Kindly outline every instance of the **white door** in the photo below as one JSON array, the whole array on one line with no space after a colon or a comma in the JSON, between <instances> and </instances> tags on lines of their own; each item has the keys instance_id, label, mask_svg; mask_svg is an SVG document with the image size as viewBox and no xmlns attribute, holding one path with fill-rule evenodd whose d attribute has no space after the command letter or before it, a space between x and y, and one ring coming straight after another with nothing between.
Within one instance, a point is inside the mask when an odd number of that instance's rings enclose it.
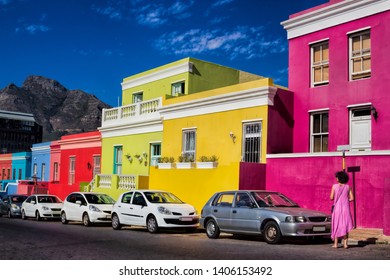
<instances>
[{"instance_id":1,"label":"white door","mask_svg":"<svg viewBox=\"0 0 390 280\"><path fill-rule=\"evenodd\" d=\"M370 108L362 108L356 109L351 111L350 139L351 151L367 151L371 150L371 112Z\"/></svg>"}]
</instances>

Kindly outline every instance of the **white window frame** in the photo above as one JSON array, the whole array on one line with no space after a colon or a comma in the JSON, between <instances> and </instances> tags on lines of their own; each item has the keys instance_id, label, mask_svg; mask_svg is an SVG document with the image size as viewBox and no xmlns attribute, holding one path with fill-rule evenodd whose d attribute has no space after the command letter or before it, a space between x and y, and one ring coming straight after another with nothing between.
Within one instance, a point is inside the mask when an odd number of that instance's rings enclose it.
<instances>
[{"instance_id":1,"label":"white window frame","mask_svg":"<svg viewBox=\"0 0 390 280\"><path fill-rule=\"evenodd\" d=\"M75 183L75 179L76 163L76 157L74 156L70 156L69 159L69 170L68 185L73 185Z\"/></svg>"},{"instance_id":2,"label":"white window frame","mask_svg":"<svg viewBox=\"0 0 390 280\"><path fill-rule=\"evenodd\" d=\"M150 166L157 166L158 164L158 160L161 156L161 142L157 142L159 143L150 143Z\"/></svg>"},{"instance_id":3,"label":"white window frame","mask_svg":"<svg viewBox=\"0 0 390 280\"><path fill-rule=\"evenodd\" d=\"M59 166L58 162L54 162L53 167L53 181L59 181Z\"/></svg>"},{"instance_id":4,"label":"white window frame","mask_svg":"<svg viewBox=\"0 0 390 280\"><path fill-rule=\"evenodd\" d=\"M310 151L311 153L324 152L328 152L329 150L329 110L321 110L319 111L311 111L310 114ZM314 132L314 116L317 116L315 115L320 115L320 132ZM321 138L321 144L320 146L321 150L319 151L314 151L314 138L320 136ZM322 131L322 127L323 121L322 123L323 115L327 113L328 119L328 124L327 122L328 129L326 132ZM323 140L324 136L326 136L328 140L328 142L327 151L323 151Z\"/></svg>"},{"instance_id":5,"label":"white window frame","mask_svg":"<svg viewBox=\"0 0 390 280\"><path fill-rule=\"evenodd\" d=\"M311 87L312 87L329 84L329 41L328 39L323 41L314 43L310 45L310 49L311 55L310 54L311 68ZM318 47L320 47L321 51L320 53L321 57L320 62L315 64L314 61L314 49ZM320 82L315 82L315 71L316 67L321 69L321 74L322 78ZM326 44L328 48L328 60L323 60L322 56L323 52L322 53L323 48ZM328 78L326 81L324 78L324 68L328 66Z\"/></svg>"},{"instance_id":6,"label":"white window frame","mask_svg":"<svg viewBox=\"0 0 390 280\"><path fill-rule=\"evenodd\" d=\"M196 128L191 128L189 129L183 129L182 132L182 156L186 156L191 157L195 162L196 156ZM191 141L192 137L193 134L193 142Z\"/></svg>"},{"instance_id":7,"label":"white window frame","mask_svg":"<svg viewBox=\"0 0 390 280\"><path fill-rule=\"evenodd\" d=\"M184 81L179 81L171 84L171 95L174 96L178 96L182 94L185 94L185 81L183 80Z\"/></svg>"},{"instance_id":8,"label":"white window frame","mask_svg":"<svg viewBox=\"0 0 390 280\"><path fill-rule=\"evenodd\" d=\"M371 57L372 59L371 51L372 47L371 46L371 30L369 29L365 29L367 30L360 31L353 33L349 33L349 77L350 81L358 80L371 77L372 66L371 64L372 62ZM364 59L368 57L370 57L370 69L357 72L353 72L353 63L354 59L360 59L361 67L361 69L363 69ZM357 38L355 37L360 37L360 51L354 55L352 50L353 44L353 38ZM370 38L370 48L368 49L363 49L362 43L363 43L362 37L366 35L368 34Z\"/></svg>"},{"instance_id":9,"label":"white window frame","mask_svg":"<svg viewBox=\"0 0 390 280\"><path fill-rule=\"evenodd\" d=\"M44 181L46 169L46 164L44 163L42 163L41 168L41 181Z\"/></svg>"},{"instance_id":10,"label":"white window frame","mask_svg":"<svg viewBox=\"0 0 390 280\"><path fill-rule=\"evenodd\" d=\"M34 163L33 166L33 176L36 177L37 177L37 174L38 170L37 172L38 168L37 163Z\"/></svg>"},{"instance_id":11,"label":"white window frame","mask_svg":"<svg viewBox=\"0 0 390 280\"><path fill-rule=\"evenodd\" d=\"M117 145L119 146L114 146L114 174L121 175L122 173L122 166L123 150L123 146L121 145Z\"/></svg>"},{"instance_id":12,"label":"white window frame","mask_svg":"<svg viewBox=\"0 0 390 280\"><path fill-rule=\"evenodd\" d=\"M96 177L94 176L100 174L101 170L101 155L93 155L93 177Z\"/></svg>"},{"instance_id":13,"label":"white window frame","mask_svg":"<svg viewBox=\"0 0 390 280\"><path fill-rule=\"evenodd\" d=\"M143 101L143 93L142 91L140 92L136 92L132 94L132 100L133 104L136 103L144 102Z\"/></svg>"},{"instance_id":14,"label":"white window frame","mask_svg":"<svg viewBox=\"0 0 390 280\"><path fill-rule=\"evenodd\" d=\"M262 153L262 121L253 121L249 122L243 122L242 145L242 162L257 163L261 163ZM258 126L260 131L249 131L246 129L250 126L254 126L252 127Z\"/></svg>"}]
</instances>

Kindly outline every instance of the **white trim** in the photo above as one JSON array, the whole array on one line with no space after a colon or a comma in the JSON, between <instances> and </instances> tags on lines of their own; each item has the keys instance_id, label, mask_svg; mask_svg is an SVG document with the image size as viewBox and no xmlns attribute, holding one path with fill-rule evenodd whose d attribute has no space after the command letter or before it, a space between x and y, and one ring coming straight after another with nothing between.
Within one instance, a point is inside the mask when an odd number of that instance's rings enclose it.
<instances>
[{"instance_id":1,"label":"white trim","mask_svg":"<svg viewBox=\"0 0 390 280\"><path fill-rule=\"evenodd\" d=\"M254 107L258 106L273 105L273 102L277 89L276 87L264 86L265 87L254 88L226 94L203 98L165 106L160 109L161 116L166 120L181 118L228 111Z\"/></svg>"},{"instance_id":2,"label":"white trim","mask_svg":"<svg viewBox=\"0 0 390 280\"><path fill-rule=\"evenodd\" d=\"M371 26L367 26L369 27L366 27L355 30L347 32L346 35L350 35L356 33L364 32L371 29Z\"/></svg>"},{"instance_id":3,"label":"white trim","mask_svg":"<svg viewBox=\"0 0 390 280\"><path fill-rule=\"evenodd\" d=\"M279 154L267 154L266 157L267 159L288 158L302 158L309 157L307 158L316 157L325 157L338 156L342 156L342 152L320 152L316 153L312 152L314 153L301 153ZM390 156L390 150L377 150L373 151L346 151L344 155L352 157L365 156Z\"/></svg>"},{"instance_id":4,"label":"white trim","mask_svg":"<svg viewBox=\"0 0 390 280\"><path fill-rule=\"evenodd\" d=\"M366 103L356 104L348 105L347 107L348 109L353 108L363 107L372 106L372 103L370 102Z\"/></svg>"},{"instance_id":5,"label":"white trim","mask_svg":"<svg viewBox=\"0 0 390 280\"><path fill-rule=\"evenodd\" d=\"M244 120L242 122L243 124L248 123L257 122L261 122L264 120L261 118L257 118L259 119Z\"/></svg>"},{"instance_id":6,"label":"white trim","mask_svg":"<svg viewBox=\"0 0 390 280\"><path fill-rule=\"evenodd\" d=\"M322 42L328 41L329 43L330 38L328 38L330 37L326 38L314 41L315 42L309 42L308 45L311 46L317 44L324 43Z\"/></svg>"},{"instance_id":7,"label":"white trim","mask_svg":"<svg viewBox=\"0 0 390 280\"><path fill-rule=\"evenodd\" d=\"M318 9L281 22L281 24L287 31L288 35L288 39L291 39L321 30L366 17L379 13L390 10L390 1L386 0L347 0Z\"/></svg>"},{"instance_id":8,"label":"white trim","mask_svg":"<svg viewBox=\"0 0 390 280\"><path fill-rule=\"evenodd\" d=\"M189 127L187 128L182 128L182 131L187 130L195 130L198 128L196 127Z\"/></svg>"},{"instance_id":9,"label":"white trim","mask_svg":"<svg viewBox=\"0 0 390 280\"><path fill-rule=\"evenodd\" d=\"M163 69L159 71L135 78L128 81L125 81L121 83L122 87L122 91L136 86L142 85L162 79L174 76L175 75L182 74L187 72L191 73L192 71L192 63L190 62L186 62L181 64L170 67L166 69Z\"/></svg>"},{"instance_id":10,"label":"white trim","mask_svg":"<svg viewBox=\"0 0 390 280\"><path fill-rule=\"evenodd\" d=\"M331 109L329 108L320 108L322 109L317 109L309 110L308 113L312 113L321 112L328 111Z\"/></svg>"},{"instance_id":11,"label":"white trim","mask_svg":"<svg viewBox=\"0 0 390 280\"><path fill-rule=\"evenodd\" d=\"M150 144L161 144L162 142L162 140L157 140L159 141L152 141L148 143Z\"/></svg>"},{"instance_id":12,"label":"white trim","mask_svg":"<svg viewBox=\"0 0 390 280\"><path fill-rule=\"evenodd\" d=\"M150 120L143 122L139 122L131 124L120 125L101 128L98 129L100 130L102 137L102 139L106 138L122 136L126 136L139 134L157 132L162 132L163 130L163 126L162 121L161 119L157 119L155 120Z\"/></svg>"}]
</instances>

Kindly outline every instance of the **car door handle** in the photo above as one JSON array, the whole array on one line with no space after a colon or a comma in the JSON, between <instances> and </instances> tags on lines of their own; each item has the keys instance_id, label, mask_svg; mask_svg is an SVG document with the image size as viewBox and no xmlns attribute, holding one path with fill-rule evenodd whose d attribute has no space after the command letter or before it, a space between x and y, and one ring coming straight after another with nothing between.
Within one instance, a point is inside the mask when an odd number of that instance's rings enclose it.
<instances>
[{"instance_id":1,"label":"car door handle","mask_svg":"<svg viewBox=\"0 0 390 280\"><path fill-rule=\"evenodd\" d=\"M217 213L219 211L216 209L215 208L213 212Z\"/></svg>"},{"instance_id":2,"label":"car door handle","mask_svg":"<svg viewBox=\"0 0 390 280\"><path fill-rule=\"evenodd\" d=\"M232 213L235 214L238 212L235 210L233 210Z\"/></svg>"}]
</instances>

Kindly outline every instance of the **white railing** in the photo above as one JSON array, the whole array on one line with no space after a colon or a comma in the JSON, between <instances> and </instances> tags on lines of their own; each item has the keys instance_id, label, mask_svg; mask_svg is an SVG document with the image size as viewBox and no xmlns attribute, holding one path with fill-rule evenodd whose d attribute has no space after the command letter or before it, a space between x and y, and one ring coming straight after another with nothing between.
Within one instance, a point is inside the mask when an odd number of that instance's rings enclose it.
<instances>
[{"instance_id":1,"label":"white railing","mask_svg":"<svg viewBox=\"0 0 390 280\"><path fill-rule=\"evenodd\" d=\"M110 189L111 188L112 180L112 176L111 174L105 175L107 174L98 174L99 178L98 182L99 182L97 187L102 188Z\"/></svg>"},{"instance_id":2,"label":"white railing","mask_svg":"<svg viewBox=\"0 0 390 280\"><path fill-rule=\"evenodd\" d=\"M108 109L103 109L103 113L102 127L106 126L105 125L113 122L118 123L128 122L135 121L139 118L144 118L149 116L152 117L156 114L158 110L162 105L162 97L150 100L124 106Z\"/></svg>"},{"instance_id":3,"label":"white railing","mask_svg":"<svg viewBox=\"0 0 390 280\"><path fill-rule=\"evenodd\" d=\"M118 189L123 190L132 190L136 189L136 176L132 175L119 175L118 178L119 179L118 184Z\"/></svg>"}]
</instances>

